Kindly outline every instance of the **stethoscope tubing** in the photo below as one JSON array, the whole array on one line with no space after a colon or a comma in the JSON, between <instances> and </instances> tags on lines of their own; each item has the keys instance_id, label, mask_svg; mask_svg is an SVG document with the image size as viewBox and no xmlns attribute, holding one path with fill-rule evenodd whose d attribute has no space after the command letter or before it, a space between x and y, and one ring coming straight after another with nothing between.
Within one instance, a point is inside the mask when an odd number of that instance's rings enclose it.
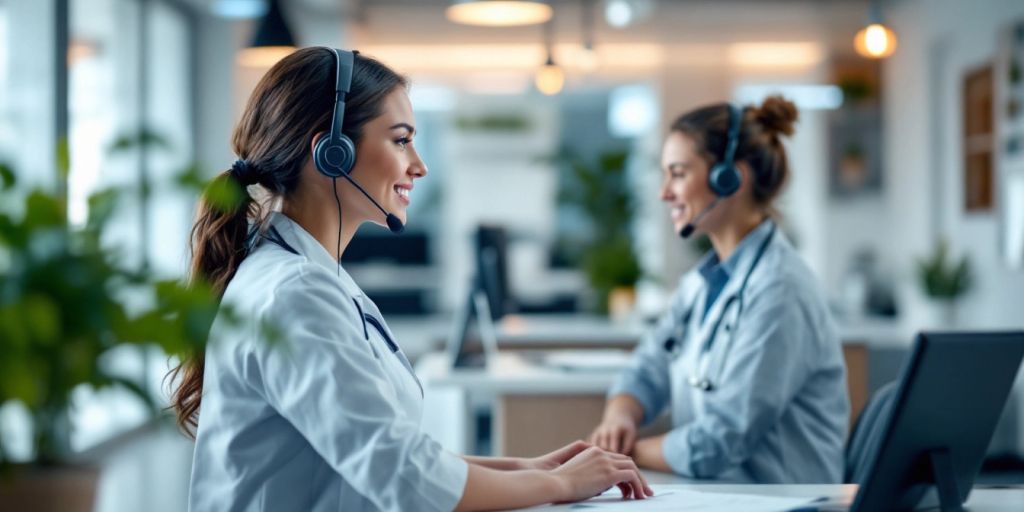
<instances>
[{"instance_id":1,"label":"stethoscope tubing","mask_svg":"<svg viewBox=\"0 0 1024 512\"><path fill-rule=\"evenodd\" d=\"M773 222L770 232L758 248L750 267L746 273L737 292L729 296L708 335L704 338L698 358L697 365L697 371L687 379L688 385L702 391L711 391L716 387L708 377L708 367L710 363L710 351L723 321L727 315L732 302L737 302L737 310L735 314L733 323L726 328L729 335L723 350L727 351L731 346L732 339L738 327L744 306L744 294L749 280L770 244L775 234L776 227ZM682 329L689 325L694 310L699 299L698 293L691 302L690 306L683 317ZM666 344L666 349L674 359L679 356L681 344L670 338ZM725 356L718 360L717 374L721 371Z\"/></svg>"}]
</instances>

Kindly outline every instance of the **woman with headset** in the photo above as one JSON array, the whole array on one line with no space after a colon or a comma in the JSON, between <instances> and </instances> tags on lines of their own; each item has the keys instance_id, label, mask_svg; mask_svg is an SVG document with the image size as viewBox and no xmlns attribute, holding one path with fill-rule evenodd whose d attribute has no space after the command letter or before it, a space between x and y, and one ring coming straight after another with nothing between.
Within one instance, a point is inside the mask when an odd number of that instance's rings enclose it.
<instances>
[{"instance_id":1,"label":"woman with headset","mask_svg":"<svg viewBox=\"0 0 1024 512\"><path fill-rule=\"evenodd\" d=\"M405 79L377 61L348 52L319 47L298 50L272 67L257 85L234 132L233 145L239 160L217 179L199 208L192 235L192 278L210 284L226 306L213 322L207 351L183 362L172 374L178 386L173 401L181 426L196 438L189 502L192 511L375 510L452 510L504 509L587 498L617 484L624 496L640 499L652 494L630 457L578 442L536 459L463 457L447 452L421 431L422 390L407 359L375 306L339 264L342 253L360 225L369 221L401 232L415 181L428 173L413 143L416 130ZM238 191L242 202L225 206L223 192ZM273 326L275 343L269 343L265 325ZM253 200L249 191L262 191L266 196Z\"/></svg>"},{"instance_id":2,"label":"woman with headset","mask_svg":"<svg viewBox=\"0 0 1024 512\"><path fill-rule=\"evenodd\" d=\"M844 443L849 413L844 364L839 340L823 296L812 274L772 219L773 203L789 175L788 160L780 136L791 135L798 113L794 104L780 97L768 97L760 107L714 104L683 114L672 125L663 147L661 200L669 204L673 226L684 238L696 231L708 235L713 249L681 279L667 312L639 344L630 366L613 384L601 423L595 428L590 441L609 450L631 455L638 465L690 477L754 483L840 483L842 476ZM667 434L637 439L637 429L669 408L673 427Z\"/></svg>"}]
</instances>

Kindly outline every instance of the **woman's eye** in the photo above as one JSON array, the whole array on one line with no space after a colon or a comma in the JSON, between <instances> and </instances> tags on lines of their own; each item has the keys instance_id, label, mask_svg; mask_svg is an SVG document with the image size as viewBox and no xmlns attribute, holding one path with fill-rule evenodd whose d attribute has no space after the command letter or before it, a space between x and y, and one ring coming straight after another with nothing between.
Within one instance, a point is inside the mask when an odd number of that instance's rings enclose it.
<instances>
[{"instance_id":1,"label":"woman's eye","mask_svg":"<svg viewBox=\"0 0 1024 512\"><path fill-rule=\"evenodd\" d=\"M397 139L396 138L395 143L404 149L411 141L410 139L406 137L402 137L402 138Z\"/></svg>"}]
</instances>

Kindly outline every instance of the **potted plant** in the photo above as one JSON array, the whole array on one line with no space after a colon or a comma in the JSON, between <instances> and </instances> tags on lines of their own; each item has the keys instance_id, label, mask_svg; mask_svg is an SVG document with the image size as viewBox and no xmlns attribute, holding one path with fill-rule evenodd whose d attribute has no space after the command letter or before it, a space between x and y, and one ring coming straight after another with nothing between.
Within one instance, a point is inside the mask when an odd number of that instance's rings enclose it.
<instances>
[{"instance_id":1,"label":"potted plant","mask_svg":"<svg viewBox=\"0 0 1024 512\"><path fill-rule=\"evenodd\" d=\"M948 243L943 239L938 241L931 255L917 261L918 276L924 293L932 303L933 313L937 318L934 322L939 327L954 327L957 321L956 308L958 298L965 294L972 284L972 277L969 260L966 255L956 263L950 258Z\"/></svg>"},{"instance_id":2,"label":"potted plant","mask_svg":"<svg viewBox=\"0 0 1024 512\"><path fill-rule=\"evenodd\" d=\"M618 318L625 316L632 310L635 299L634 288L642 273L638 259L635 254L630 229L634 211L634 203L626 177L627 151L610 151L600 154L594 162L588 162L565 150L560 158L569 170L568 183L560 189L559 203L581 212L589 224L589 230L575 242L579 249L579 261L597 298L597 309Z\"/></svg>"},{"instance_id":3,"label":"potted plant","mask_svg":"<svg viewBox=\"0 0 1024 512\"><path fill-rule=\"evenodd\" d=\"M90 511L93 506L98 469L77 459L70 446L72 391L81 385L98 389L117 386L131 391L158 413L158 408L141 383L110 372L102 363L101 356L112 348L124 345L154 345L173 356L203 349L209 326L218 310L218 298L200 282L155 281L143 272L124 266L117 252L101 243L101 236L116 207L121 191L109 189L90 196L88 219L82 228L69 225L64 197L38 189L15 198L15 172L0 164L0 405L18 401L30 414L33 432L31 460L12 460L0 438L0 508L7 510L33 510ZM240 196L238 191L210 189L210 195L228 203ZM195 181L198 175L194 171L181 182Z\"/></svg>"}]
</instances>

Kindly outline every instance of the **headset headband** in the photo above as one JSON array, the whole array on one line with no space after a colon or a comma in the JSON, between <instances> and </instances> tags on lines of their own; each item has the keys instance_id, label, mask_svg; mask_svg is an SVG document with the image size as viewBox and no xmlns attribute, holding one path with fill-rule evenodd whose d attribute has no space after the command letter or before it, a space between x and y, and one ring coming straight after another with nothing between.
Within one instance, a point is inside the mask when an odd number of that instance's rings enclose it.
<instances>
[{"instance_id":1,"label":"headset headband","mask_svg":"<svg viewBox=\"0 0 1024 512\"><path fill-rule=\"evenodd\" d=\"M342 132L342 128L345 111L345 100L350 90L354 64L354 53L342 50L332 49L335 53L337 62L336 90L334 111L332 119L331 131L329 137L331 147L340 144L340 139Z\"/></svg>"}]
</instances>

